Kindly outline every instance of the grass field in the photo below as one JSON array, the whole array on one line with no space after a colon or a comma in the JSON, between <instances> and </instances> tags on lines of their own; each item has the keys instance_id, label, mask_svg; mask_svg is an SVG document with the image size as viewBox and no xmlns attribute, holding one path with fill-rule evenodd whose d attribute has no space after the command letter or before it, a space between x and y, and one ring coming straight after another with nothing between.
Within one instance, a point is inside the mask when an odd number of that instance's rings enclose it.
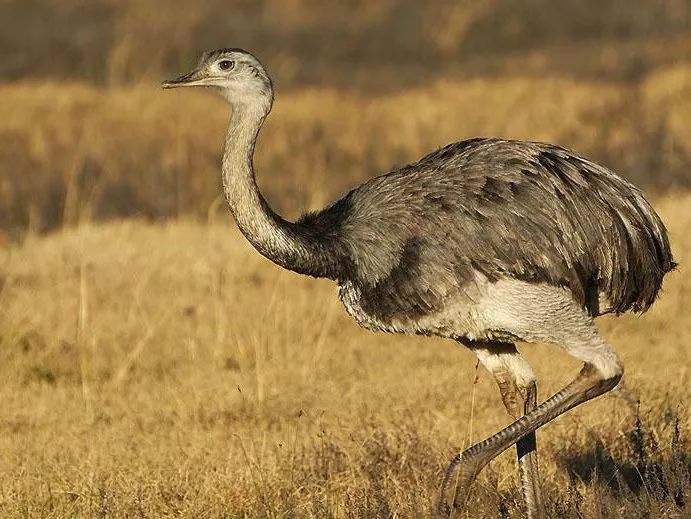
<instances>
[{"instance_id":1,"label":"grass field","mask_svg":"<svg viewBox=\"0 0 691 519\"><path fill-rule=\"evenodd\" d=\"M363 180L419 158L422 154L455 140L484 135L554 142L577 150L619 172L640 186L659 191L691 188L689 169L691 161L691 65L662 66L636 84L548 76L534 77L519 75L469 80L439 81L394 93L375 95L329 87L277 92L276 103L258 143L257 163L259 182L269 201L290 217L328 202ZM219 169L220 146L228 119L228 108L222 100L203 92L163 92L154 84L108 89L82 83L21 82L0 84L0 172L0 227L15 237L29 228L39 232L88 219L99 220L137 215L151 219L205 215L219 200Z\"/></svg>"},{"instance_id":2,"label":"grass field","mask_svg":"<svg viewBox=\"0 0 691 519\"><path fill-rule=\"evenodd\" d=\"M691 518L690 306L691 204L691 0L583 0L576 2L493 0L418 0L328 2L309 0L175 0L0 0L0 359L0 518L413 518L431 515L443 469L454 453L509 423L492 378L478 368L473 354L444 340L371 334L358 328L346 315L331 284L282 271L252 251L229 219L219 187L220 149L229 114L226 103L205 93L160 91L159 81L187 70L201 51L230 45L247 48L264 61L277 87L275 107L258 140L256 162L260 187L273 207L289 218L329 202L357 184L449 142L482 135L548 141L577 150L646 189L668 225L679 269L669 275L658 303L646 315L600 319L601 329L623 358L627 373L620 390L567 414L538 433L549 518ZM513 451L492 462L476 482L467 517L512 518L523 516ZM536 369L542 399L567 384L580 367L553 345L525 345L521 347Z\"/></svg>"},{"instance_id":3,"label":"grass field","mask_svg":"<svg viewBox=\"0 0 691 519\"><path fill-rule=\"evenodd\" d=\"M450 342L436 339L370 334L351 322L338 302L333 284L285 273L256 254L223 215L204 224L190 221L162 224L128 221L80 226L45 236L29 236L21 245L5 244L0 253L0 517L420 517L431 513L442 469L455 451L509 423L491 378L476 367L473 355ZM581 518L684 517L691 516L691 460L688 381L691 322L688 312L691 281L686 266L691 258L691 196L678 194L654 200L669 228L679 269L669 275L659 301L647 315L601 319L601 330L620 353L626 366L625 388L569 413L538 432L549 517ZM521 517L514 458L510 450L480 474L467 517ZM535 366L543 398L572 378L579 366L551 345L524 345L522 349Z\"/></svg>"}]
</instances>

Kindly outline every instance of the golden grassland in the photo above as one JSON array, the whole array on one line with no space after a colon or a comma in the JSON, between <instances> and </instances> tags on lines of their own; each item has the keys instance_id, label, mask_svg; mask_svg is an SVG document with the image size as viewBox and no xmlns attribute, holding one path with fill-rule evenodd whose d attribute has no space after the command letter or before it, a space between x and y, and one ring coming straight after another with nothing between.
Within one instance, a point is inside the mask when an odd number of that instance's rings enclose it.
<instances>
[{"instance_id":1,"label":"golden grassland","mask_svg":"<svg viewBox=\"0 0 691 519\"><path fill-rule=\"evenodd\" d=\"M683 64L657 69L637 84L550 77L515 76L441 81L392 93L374 95L328 87L278 91L275 107L259 139L257 161L260 183L270 201L289 216L324 204L365 179L415 159L430 150L459 139L485 135L556 142L601 161L640 185L659 190L689 186L688 166L691 160L691 66ZM204 92L163 92L151 86L103 89L81 83L32 82L0 83L0 172L0 226L17 237L26 229L43 230L91 219L103 219L135 215L151 219L175 216L204 216L220 203L218 174L220 150L229 110L223 101Z\"/></svg>"},{"instance_id":2,"label":"golden grassland","mask_svg":"<svg viewBox=\"0 0 691 519\"><path fill-rule=\"evenodd\" d=\"M491 378L477 369L473 355L449 341L368 333L358 328L339 305L332 284L281 271L253 251L227 219L215 216L206 224L186 220L162 224L129 221L84 225L0 248L0 517L420 517L430 515L443 467L455 451L509 423ZM625 389L586 404L538 432L549 517L579 518L688 517L691 512L690 390L688 380L691 322L688 315L691 279L685 266L691 261L691 195L674 194L653 200L669 227L679 269L668 276L660 300L646 315L600 319L601 330L625 360ZM504 453L481 474L470 502L468 517L521 517L513 451ZM525 345L521 348L535 367L543 398L572 378L579 366L553 345ZM398 121L401 132L436 126L434 115L426 123L415 116L411 128ZM167 97L167 111L178 129L184 116L172 109L180 100Z\"/></svg>"},{"instance_id":3,"label":"golden grassland","mask_svg":"<svg viewBox=\"0 0 691 519\"><path fill-rule=\"evenodd\" d=\"M269 64L280 85L297 86L328 84L373 89L405 88L457 73L478 76L517 73L543 74L547 71L578 77L636 80L657 66L691 60L691 4L685 0L627 0L581 0L577 2L530 0L517 5L515 0L419 0L325 2L321 0L196 0L193 10L187 0L5 0L0 3L0 33L4 59L0 61L0 77L15 80L25 77L82 80L111 85L123 85L145 79L152 81L184 64L193 62L203 50L228 46L250 49Z\"/></svg>"},{"instance_id":4,"label":"golden grassland","mask_svg":"<svg viewBox=\"0 0 691 519\"><path fill-rule=\"evenodd\" d=\"M6 57L0 68L0 110L0 518L221 517L239 518L424 517L432 513L443 468L455 452L509 424L493 382L468 351L440 339L370 334L356 327L341 307L332 284L281 271L254 252L228 219L219 188L220 149L229 113L225 102L203 92L160 92L156 82L189 66L199 51L228 44L244 46L263 58L276 82L276 104L257 145L258 180L270 203L289 218L331 201L360 182L451 141L483 135L555 142L594 158L647 189L668 225L679 269L669 275L659 302L646 315L601 318L601 330L622 355L627 369L623 388L567 414L538 433L549 518L691 517L691 390L687 382L691 325L688 313L691 207L691 43L688 2L532 0L517 9L514 0L350 2L207 0L190 5L182 0L8 0L0 3L0 32ZM504 453L483 472L473 490L468 518L522 517L513 452ZM521 346L536 369L543 399L571 380L579 365L552 345Z\"/></svg>"}]
</instances>

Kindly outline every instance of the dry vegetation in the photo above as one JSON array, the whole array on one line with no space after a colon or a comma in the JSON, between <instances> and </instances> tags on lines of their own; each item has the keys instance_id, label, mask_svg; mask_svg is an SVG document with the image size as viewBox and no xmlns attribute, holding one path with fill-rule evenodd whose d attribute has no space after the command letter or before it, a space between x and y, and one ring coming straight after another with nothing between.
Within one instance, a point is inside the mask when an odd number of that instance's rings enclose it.
<instances>
[{"instance_id":1,"label":"dry vegetation","mask_svg":"<svg viewBox=\"0 0 691 519\"><path fill-rule=\"evenodd\" d=\"M132 221L67 230L5 249L1 254L0 342L0 517L418 517L427 515L434 500L442 467L455 450L491 433L508 422L492 380L482 371L474 387L475 362L471 354L443 340L370 334L351 322L337 301L332 284L283 272L256 254L227 222L150 224ZM626 391L599 399L565 416L539 433L550 517L581 518L688 517L691 512L688 375L691 328L687 313L691 279L684 268L670 275L659 303L645 316L602 320L603 331L620 352L627 367ZM505 453L481 475L468 517L515 517L520 516L513 453ZM691 196L670 196L655 202L670 227L676 257L684 266L691 258ZM573 375L579 366L552 346L523 346L538 371L543 396L555 391Z\"/></svg>"},{"instance_id":2,"label":"dry vegetation","mask_svg":"<svg viewBox=\"0 0 691 519\"><path fill-rule=\"evenodd\" d=\"M690 186L691 141L688 122L691 116L691 3L687 0L646 1L586 0L575 2L525 0L517 10L514 0L369 1L327 2L312 0L202 0L191 10L185 0L5 0L0 3L0 48L6 53L0 71L0 91L0 229L17 239L27 229L42 231L85 220L137 216L154 220L174 216L204 216L217 199L219 147L228 112L222 102L210 97L163 93L154 88L161 79L188 68L203 49L232 45L248 47L267 63L278 88L278 101L263 138L258 164L269 200L289 216L328 201L364 179L447 142L470 136L485 135L549 140L573 148L603 162L646 188L660 190Z\"/></svg>"},{"instance_id":3,"label":"dry vegetation","mask_svg":"<svg viewBox=\"0 0 691 519\"><path fill-rule=\"evenodd\" d=\"M203 49L232 45L248 48L272 65L273 74L280 87L332 84L389 90L429 83L430 79L460 75L472 77L521 73L561 75L614 80L636 80L653 69L691 59L691 2L687 0L581 0L575 3L546 0L436 0L421 2L417 0L358 0L336 1L310 0L197 0L192 8L187 0L3 0L0 4L0 47L6 52L0 63L0 77L16 80L24 77L82 80L115 86L143 80L152 81L193 61Z\"/></svg>"},{"instance_id":4,"label":"dry vegetation","mask_svg":"<svg viewBox=\"0 0 691 519\"><path fill-rule=\"evenodd\" d=\"M283 272L252 251L229 221L219 193L219 156L229 108L206 93L160 92L157 81L186 69L203 49L231 45L249 48L264 59L277 83L277 101L258 145L259 182L271 203L288 217L326 203L358 183L450 141L480 134L549 141L571 147L609 166L648 190L670 229L679 270L670 275L659 303L645 316L601 320L602 329L624 358L626 388L566 415L538 433L550 518L691 517L691 390L687 382L691 331L689 307L691 244L691 4L688 0L584 0L576 2L493 0L432 1L203 0L191 8L185 0L1 0L0 11L0 395L0 517L234 517L421 517L429 515L443 467L455 451L509 423L491 378L476 368L473 355L444 340L367 334L346 318L331 284ZM468 517L521 517L513 453L505 453L482 473L473 495ZM523 346L538 371L543 398L565 384L579 367L554 346Z\"/></svg>"},{"instance_id":5,"label":"dry vegetation","mask_svg":"<svg viewBox=\"0 0 691 519\"><path fill-rule=\"evenodd\" d=\"M638 184L658 191L691 184L688 168L691 157L691 65L680 65L658 70L636 85L555 78L512 77L437 83L388 95L372 96L330 88L278 92L275 109L260 140L257 161L261 184L271 202L291 217L308 208L320 206L370 176L387 171L395 164L405 163L442 144L470 136L490 135L556 142L578 150L613 167ZM229 110L222 101L205 93L165 92L146 86L103 91L88 85L47 82L1 84L0 170L10 173L0 178L0 225L18 235L22 229L44 230L83 220L137 215L150 218L190 215L205 216L219 198L219 155Z\"/></svg>"}]
</instances>

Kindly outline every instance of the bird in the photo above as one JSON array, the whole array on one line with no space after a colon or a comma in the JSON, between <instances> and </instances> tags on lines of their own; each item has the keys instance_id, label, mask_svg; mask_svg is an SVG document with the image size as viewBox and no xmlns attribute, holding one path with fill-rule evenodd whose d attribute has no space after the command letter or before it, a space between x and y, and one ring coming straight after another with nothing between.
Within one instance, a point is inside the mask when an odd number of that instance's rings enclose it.
<instances>
[{"instance_id":1,"label":"bird","mask_svg":"<svg viewBox=\"0 0 691 519\"><path fill-rule=\"evenodd\" d=\"M374 331L444 337L470 349L496 381L505 408L515 421L510 425L453 457L443 476L436 508L440 517L457 517L467 506L471 485L481 469L500 453L516 444L521 491L529 518L545 518L545 508L539 476L535 431L566 411L613 389L623 377L623 362L598 331L593 319L606 313L644 312L655 302L666 274L675 268L666 227L639 189L607 168L565 148L552 144L495 138L475 138L446 145L415 161L369 180L326 207L290 222L272 210L257 186L253 164L256 138L273 105L274 93L272 79L256 56L237 47L205 52L190 72L162 83L162 88L203 87L219 93L232 107L222 158L223 193L240 231L258 252L282 268L309 276L334 280L346 311L360 326ZM517 347L515 343L553 343L584 364L572 382L538 405L536 375Z\"/></svg>"}]
</instances>

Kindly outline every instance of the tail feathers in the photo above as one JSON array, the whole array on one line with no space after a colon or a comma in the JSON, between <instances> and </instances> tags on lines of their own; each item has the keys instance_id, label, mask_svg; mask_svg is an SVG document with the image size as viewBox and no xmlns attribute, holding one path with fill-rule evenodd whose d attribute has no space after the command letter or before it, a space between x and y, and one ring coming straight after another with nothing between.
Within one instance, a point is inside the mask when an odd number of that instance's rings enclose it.
<instances>
[{"instance_id":1,"label":"tail feathers","mask_svg":"<svg viewBox=\"0 0 691 519\"><path fill-rule=\"evenodd\" d=\"M619 264L623 267L624 281L610 298L613 304L613 311L620 313L630 310L637 312L644 312L651 306L660 290L664 276L677 266L673 259L666 228L659 217L640 192L636 191L633 198L629 200L626 208L616 207L615 211L626 246L620 253Z\"/></svg>"}]
</instances>

